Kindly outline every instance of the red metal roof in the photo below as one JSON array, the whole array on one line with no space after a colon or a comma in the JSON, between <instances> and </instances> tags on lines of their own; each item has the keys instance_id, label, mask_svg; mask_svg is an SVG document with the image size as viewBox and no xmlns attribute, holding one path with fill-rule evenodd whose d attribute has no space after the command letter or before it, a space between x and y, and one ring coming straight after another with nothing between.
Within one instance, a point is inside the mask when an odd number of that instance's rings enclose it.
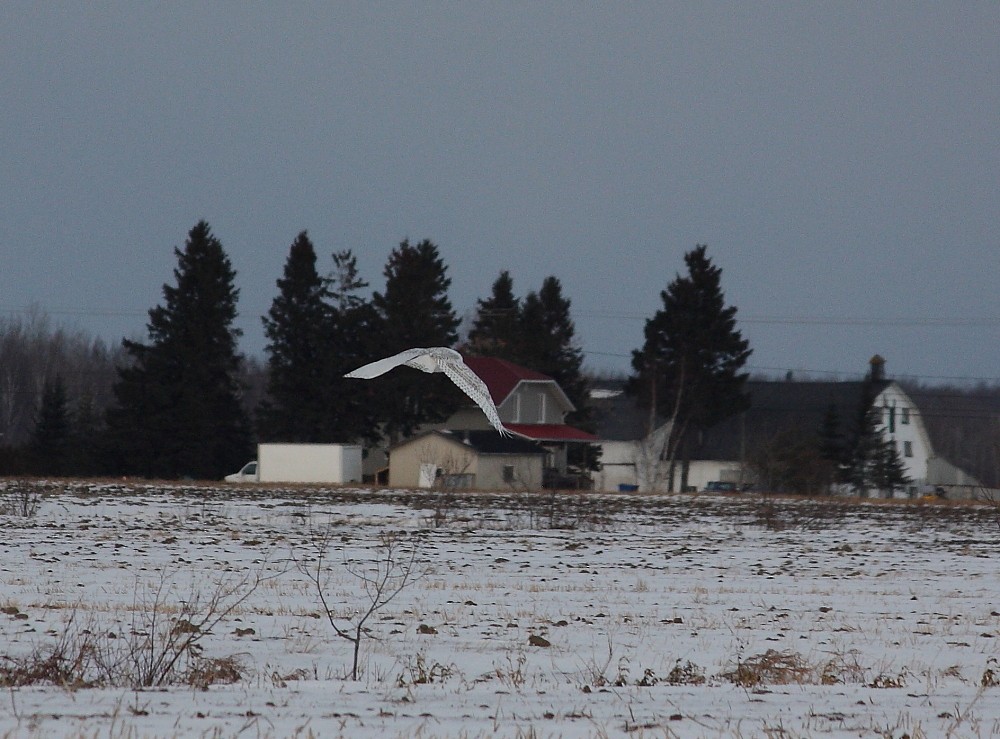
<instances>
[{"instance_id":1,"label":"red metal roof","mask_svg":"<svg viewBox=\"0 0 1000 739\"><path fill-rule=\"evenodd\" d=\"M570 441L593 442L598 440L597 436L564 424L528 424L504 423L505 428L513 433L535 441Z\"/></svg>"},{"instance_id":2,"label":"red metal roof","mask_svg":"<svg viewBox=\"0 0 1000 739\"><path fill-rule=\"evenodd\" d=\"M485 382L496 405L500 405L511 393L521 381L536 381L555 382L552 377L499 358L467 356L463 358L468 367Z\"/></svg>"}]
</instances>

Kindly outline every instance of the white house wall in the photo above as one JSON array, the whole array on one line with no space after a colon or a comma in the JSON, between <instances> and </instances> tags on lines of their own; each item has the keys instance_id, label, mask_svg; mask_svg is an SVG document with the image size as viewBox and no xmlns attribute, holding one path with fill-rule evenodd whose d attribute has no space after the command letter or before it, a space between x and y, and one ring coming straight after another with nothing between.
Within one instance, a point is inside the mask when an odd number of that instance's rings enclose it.
<instances>
[{"instance_id":1,"label":"white house wall","mask_svg":"<svg viewBox=\"0 0 1000 739\"><path fill-rule=\"evenodd\" d=\"M874 401L874 407L881 409L880 417L883 433L895 442L907 476L911 481L910 486L915 489L926 484L928 480L928 461L934 454L919 408L898 384L892 382Z\"/></svg>"},{"instance_id":2,"label":"white house wall","mask_svg":"<svg viewBox=\"0 0 1000 739\"><path fill-rule=\"evenodd\" d=\"M593 473L594 489L598 491L611 492L618 491L621 485L633 486L638 484L635 459L638 442L632 441L602 441L598 444L601 448L601 470Z\"/></svg>"}]
</instances>

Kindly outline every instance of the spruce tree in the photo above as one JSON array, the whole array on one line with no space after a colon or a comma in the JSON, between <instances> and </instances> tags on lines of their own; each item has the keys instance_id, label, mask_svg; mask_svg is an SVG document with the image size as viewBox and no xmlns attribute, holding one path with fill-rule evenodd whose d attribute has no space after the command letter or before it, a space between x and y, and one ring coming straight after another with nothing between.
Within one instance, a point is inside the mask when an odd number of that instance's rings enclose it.
<instances>
[{"instance_id":1,"label":"spruce tree","mask_svg":"<svg viewBox=\"0 0 1000 739\"><path fill-rule=\"evenodd\" d=\"M126 340L122 344L132 363L119 369L119 379L114 389L117 403L108 413L109 436L120 471L154 477L218 478L245 462L250 453L249 422L240 402L238 339L240 331L233 327L239 290L234 286L235 272L220 243L204 220L190 230L184 249L173 249L179 265L174 269L175 285L163 285L163 304L150 309L147 327L149 343Z\"/></svg>"},{"instance_id":2,"label":"spruce tree","mask_svg":"<svg viewBox=\"0 0 1000 739\"><path fill-rule=\"evenodd\" d=\"M645 341L642 349L634 351L632 362L634 373L628 388L648 407L653 406L659 415L674 420L666 454L671 464L679 457L684 463L680 485L686 485L687 463L702 432L723 420L746 409L750 403L744 387L748 375L741 371L751 353L748 343L736 328L736 307L726 305L721 286L721 268L714 265L706 253L706 246L699 245L683 257L689 272L686 276L677 275L661 294L663 306L645 325Z\"/></svg>"},{"instance_id":3,"label":"spruce tree","mask_svg":"<svg viewBox=\"0 0 1000 739\"><path fill-rule=\"evenodd\" d=\"M587 431L593 431L595 427L589 401L589 384L583 372L583 354L576 342L574 323L571 316L571 301L563 296L561 283L554 275L545 278L539 291L528 293L523 301L520 319L520 338L517 344L519 363L553 378L576 408L565 419L566 423ZM600 468L600 447L589 444L571 444L568 450L568 462L582 469L595 470Z\"/></svg>"},{"instance_id":4,"label":"spruce tree","mask_svg":"<svg viewBox=\"0 0 1000 739\"><path fill-rule=\"evenodd\" d=\"M447 295L451 281L436 246L427 239L414 246L405 239L389 256L384 271L386 281L384 292L374 294L373 303L378 319L377 333L382 357L413 347L454 346L459 322ZM405 368L380 378L377 389L373 386L369 388L373 407L377 405L385 436L392 442L410 434L422 424L444 420L461 402L460 394L442 374L427 374Z\"/></svg>"},{"instance_id":5,"label":"spruce tree","mask_svg":"<svg viewBox=\"0 0 1000 739\"><path fill-rule=\"evenodd\" d=\"M72 437L69 472L75 475L88 476L97 474L102 471L104 452L102 447L103 429L101 417L92 394L85 392L77 401L71 419L71 437Z\"/></svg>"},{"instance_id":6,"label":"spruce tree","mask_svg":"<svg viewBox=\"0 0 1000 739\"><path fill-rule=\"evenodd\" d=\"M513 293L513 281L508 271L503 270L493 284L490 298L477 300L476 313L468 337L467 350L474 355L493 357L515 361L519 360L519 345L521 340L520 301Z\"/></svg>"},{"instance_id":7,"label":"spruce tree","mask_svg":"<svg viewBox=\"0 0 1000 739\"><path fill-rule=\"evenodd\" d=\"M879 456L877 468L876 483L879 489L884 491L891 497L898 490L902 489L911 482L907 474L897 446L894 440L887 438L883 440L881 452Z\"/></svg>"},{"instance_id":8,"label":"spruce tree","mask_svg":"<svg viewBox=\"0 0 1000 739\"><path fill-rule=\"evenodd\" d=\"M577 410L566 421L575 425L587 425L589 421L589 404L588 385L582 371L583 355L576 341L574 323L571 316L571 301L563 296L560 281L554 276L546 277L538 293L531 292L525 297L521 319L521 363L530 368L552 377L560 386Z\"/></svg>"},{"instance_id":9,"label":"spruce tree","mask_svg":"<svg viewBox=\"0 0 1000 739\"><path fill-rule=\"evenodd\" d=\"M34 469L37 474L65 475L69 473L72 451L72 442L71 421L65 385L61 377L57 375L54 379L45 381L31 444L31 455Z\"/></svg>"},{"instance_id":10,"label":"spruce tree","mask_svg":"<svg viewBox=\"0 0 1000 739\"><path fill-rule=\"evenodd\" d=\"M332 442L328 435L331 368L329 367L332 312L327 301L329 295L327 281L316 270L316 253L306 231L302 231L291 245L282 277L277 280L278 294L274 299L267 315L262 318L268 343L265 349L268 371L266 396L257 412L259 439L266 441L305 442Z\"/></svg>"},{"instance_id":11,"label":"spruce tree","mask_svg":"<svg viewBox=\"0 0 1000 739\"><path fill-rule=\"evenodd\" d=\"M329 367L328 385L330 394L329 415L331 432L336 439L374 443L379 439L377 408L359 387L357 381L344 378L345 374L367 362L381 350L377 316L371 301L359 295L369 284L360 278L355 255L349 249L332 254L334 270L330 278L331 317L329 344Z\"/></svg>"},{"instance_id":12,"label":"spruce tree","mask_svg":"<svg viewBox=\"0 0 1000 739\"><path fill-rule=\"evenodd\" d=\"M856 494L866 497L871 489L879 489L881 473L879 469L885 457L881 427L881 409L872 405L873 395L866 388L862 393L862 400L859 406L855 432L850 446L849 461L846 472L846 480Z\"/></svg>"}]
</instances>

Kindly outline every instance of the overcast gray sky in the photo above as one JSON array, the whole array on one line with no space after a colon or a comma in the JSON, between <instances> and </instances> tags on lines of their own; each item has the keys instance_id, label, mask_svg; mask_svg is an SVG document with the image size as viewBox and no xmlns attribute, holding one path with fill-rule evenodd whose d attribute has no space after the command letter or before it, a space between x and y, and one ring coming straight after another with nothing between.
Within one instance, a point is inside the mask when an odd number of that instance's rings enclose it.
<instances>
[{"instance_id":1,"label":"overcast gray sky","mask_svg":"<svg viewBox=\"0 0 1000 739\"><path fill-rule=\"evenodd\" d=\"M705 242L752 348L753 370L860 373L874 352L887 357L889 373L927 378L1000 378L1000 2L782 2L207 3L5 2L0 5L0 311L13 316L34 303L62 323L116 342L124 336L145 337L146 311L160 302L187 232L202 217L209 222L237 269L244 352L263 355L261 323L295 234L307 228L327 272L332 251L352 248L371 287L381 289L386 256L403 239L435 241L450 270L452 304L463 315L506 268L522 296L554 273L569 297L588 368L624 371L666 284L683 268L683 252Z\"/></svg>"}]
</instances>

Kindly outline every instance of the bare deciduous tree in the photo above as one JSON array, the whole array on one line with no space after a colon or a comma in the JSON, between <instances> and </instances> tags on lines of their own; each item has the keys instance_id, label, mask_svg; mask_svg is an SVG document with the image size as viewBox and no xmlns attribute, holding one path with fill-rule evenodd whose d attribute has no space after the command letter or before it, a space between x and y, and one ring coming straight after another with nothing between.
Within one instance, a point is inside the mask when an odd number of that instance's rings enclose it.
<instances>
[{"instance_id":1,"label":"bare deciduous tree","mask_svg":"<svg viewBox=\"0 0 1000 739\"><path fill-rule=\"evenodd\" d=\"M366 625L371 618L395 598L409 585L424 574L418 563L419 547L416 541L394 532L382 532L379 536L374 558L366 564L356 564L345 561L342 568L360 582L366 600L360 606L337 610L330 601L329 584L331 574L328 556L335 534L333 527L329 526L314 536L315 556L310 559L295 559L299 569L315 589L318 600L335 634L353 645L351 680L357 680L359 656L362 639L370 634Z\"/></svg>"}]
</instances>

